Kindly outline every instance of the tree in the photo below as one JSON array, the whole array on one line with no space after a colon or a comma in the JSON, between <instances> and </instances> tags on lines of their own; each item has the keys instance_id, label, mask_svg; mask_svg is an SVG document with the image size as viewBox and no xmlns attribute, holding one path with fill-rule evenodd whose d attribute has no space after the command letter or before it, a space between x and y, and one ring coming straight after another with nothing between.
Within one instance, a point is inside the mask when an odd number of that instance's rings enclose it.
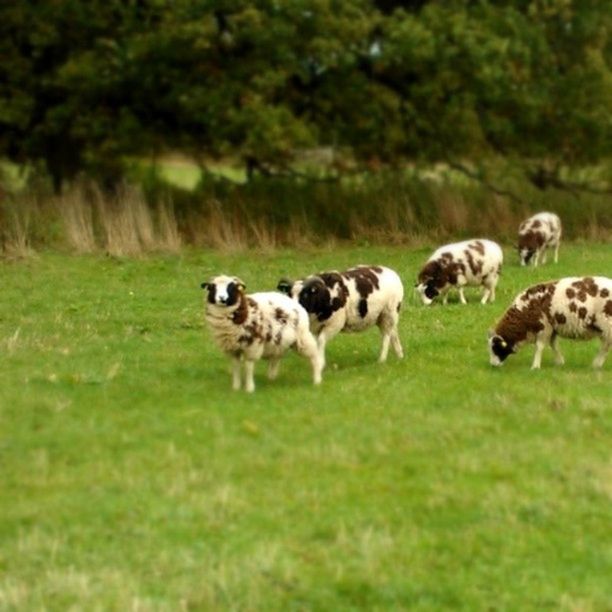
<instances>
[{"instance_id":1,"label":"tree","mask_svg":"<svg viewBox=\"0 0 612 612\"><path fill-rule=\"evenodd\" d=\"M130 0L41 2L27 0L0 6L0 49L5 70L0 76L0 154L19 162L45 165L57 189L81 170L112 186L121 176L126 156L158 155L169 149L184 151L201 160L228 155L243 159L250 169L268 173L289 168L298 149L322 144L349 149L358 161L397 164L412 161L459 163L495 155L518 160L536 186L544 187L559 180L561 166L592 163L611 154L612 61L612 5L594 0L449 1L311 0L235 2L228 0Z\"/></svg>"}]
</instances>

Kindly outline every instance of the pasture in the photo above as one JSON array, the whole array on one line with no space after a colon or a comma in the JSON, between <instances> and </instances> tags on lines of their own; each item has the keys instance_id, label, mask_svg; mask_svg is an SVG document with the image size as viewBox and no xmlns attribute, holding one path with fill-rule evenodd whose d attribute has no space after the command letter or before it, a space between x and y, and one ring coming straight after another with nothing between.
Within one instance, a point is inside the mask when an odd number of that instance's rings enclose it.
<instances>
[{"instance_id":1,"label":"pasture","mask_svg":"<svg viewBox=\"0 0 612 612\"><path fill-rule=\"evenodd\" d=\"M180 255L129 259L44 253L20 262L1 263L3 305L0 314L0 610L484 610L610 610L612 606L612 356L598 373L589 366L600 344L560 341L567 365L556 368L547 349L541 371L529 371L534 346L528 346L497 370L488 365L486 334L520 289L536 282L567 275L612 275L612 244L563 243L559 263L536 268L519 268L516 253L505 246L506 262L494 305L479 305L477 290L465 290L469 305L421 306L412 289L418 268L432 250L362 246L234 254L189 250ZM283 360L277 381L267 381L263 362L256 365L256 393L232 392L228 361L213 344L204 323L200 282L221 271L241 276L250 291L273 289L279 278L360 263L385 264L399 271L408 292L399 327L406 358L376 364L380 340L377 330L334 338L327 347L327 366L320 389L313 387L308 362L291 353Z\"/></svg>"}]
</instances>

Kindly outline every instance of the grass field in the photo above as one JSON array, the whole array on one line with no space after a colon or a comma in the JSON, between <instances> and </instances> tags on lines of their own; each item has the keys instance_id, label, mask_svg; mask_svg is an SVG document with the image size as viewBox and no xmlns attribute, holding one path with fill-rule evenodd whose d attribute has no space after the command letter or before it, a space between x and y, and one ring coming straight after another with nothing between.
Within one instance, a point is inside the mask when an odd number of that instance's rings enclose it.
<instances>
[{"instance_id":1,"label":"grass field","mask_svg":"<svg viewBox=\"0 0 612 612\"><path fill-rule=\"evenodd\" d=\"M128 260L45 253L21 262L0 264L3 300L0 315L0 610L553 610L604 611L612 607L612 357L599 373L589 368L599 343L561 342L567 365L555 368L547 351L541 371L529 371L534 347L527 347L498 370L487 365L486 333L519 290L539 280L575 274L612 275L612 245L564 244L559 265L521 269L509 248L496 304L482 307L468 290L469 305L420 307L411 290L418 267L430 249L356 248L234 255L189 251L180 256ZM378 365L379 332L339 336L329 344L323 385L315 389L307 362L292 353L282 362L279 379L267 382L263 363L256 368L256 394L231 392L228 360L213 346L203 320L200 282L216 272L238 274L253 291L274 288L279 277L356 264L381 263L397 269L409 290L399 329L407 357Z\"/></svg>"}]
</instances>

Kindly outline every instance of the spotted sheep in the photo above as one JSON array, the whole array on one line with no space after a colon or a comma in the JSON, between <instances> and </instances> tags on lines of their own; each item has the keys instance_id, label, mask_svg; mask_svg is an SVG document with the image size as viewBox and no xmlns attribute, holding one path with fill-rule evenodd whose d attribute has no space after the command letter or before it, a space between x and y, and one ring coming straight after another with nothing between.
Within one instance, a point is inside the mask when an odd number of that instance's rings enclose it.
<instances>
[{"instance_id":1,"label":"spotted sheep","mask_svg":"<svg viewBox=\"0 0 612 612\"><path fill-rule=\"evenodd\" d=\"M398 328L399 314L404 294L403 285L397 273L391 269L381 266L371 266L361 265L342 272L335 271L321 272L296 281L281 278L277 288L299 302L309 314L311 330L316 337L321 359L325 362L325 349L327 342L340 332L358 332L377 325L382 333L382 344L378 362L386 362L390 343L399 358L403 358L403 351L399 337Z\"/></svg>"},{"instance_id":2,"label":"spotted sheep","mask_svg":"<svg viewBox=\"0 0 612 612\"><path fill-rule=\"evenodd\" d=\"M602 367L612 343L612 279L604 277L570 277L533 286L519 294L493 330L489 334L490 364L498 366L511 354L516 352L524 343L535 342L536 348L531 369L539 369L543 350L548 343L554 352L556 364L562 365L565 361L557 346L558 337L577 339L588 339L600 337L602 345L592 364L596 368Z\"/></svg>"},{"instance_id":3,"label":"spotted sheep","mask_svg":"<svg viewBox=\"0 0 612 612\"><path fill-rule=\"evenodd\" d=\"M544 264L546 261L546 252L548 248L554 248L554 262L558 263L558 254L562 231L560 218L556 214L548 212L541 212L523 221L519 227L517 248L522 266L528 265L531 260L535 268L540 263Z\"/></svg>"},{"instance_id":4,"label":"spotted sheep","mask_svg":"<svg viewBox=\"0 0 612 612\"><path fill-rule=\"evenodd\" d=\"M297 352L309 359L313 370L314 385L321 382L322 365L315 340L309 329L308 315L302 307L287 296L274 292L265 292L246 295L245 285L239 278L222 275L201 284L206 291L206 318L216 343L232 360L233 367L232 380L233 390L241 389L241 363L244 362L245 380L245 391L254 392L254 363L263 358L269 360L268 375L270 379L276 378L281 357L290 348L295 348Z\"/></svg>"},{"instance_id":5,"label":"spotted sheep","mask_svg":"<svg viewBox=\"0 0 612 612\"><path fill-rule=\"evenodd\" d=\"M481 303L493 302L495 298L495 292L503 262L503 253L501 247L495 242L485 239L473 239L471 240L444 245L436 250L427 261L420 272L415 286L424 304L430 305L437 296L441 295L443 304L447 304L448 294L451 288L457 287L461 304L466 304L463 288L470 285L484 287Z\"/></svg>"}]
</instances>

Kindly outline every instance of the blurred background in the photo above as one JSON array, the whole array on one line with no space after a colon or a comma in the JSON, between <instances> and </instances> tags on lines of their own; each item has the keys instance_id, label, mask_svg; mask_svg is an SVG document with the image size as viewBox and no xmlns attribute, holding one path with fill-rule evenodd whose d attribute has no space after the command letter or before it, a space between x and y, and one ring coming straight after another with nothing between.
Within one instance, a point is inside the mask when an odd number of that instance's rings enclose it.
<instances>
[{"instance_id":1,"label":"blurred background","mask_svg":"<svg viewBox=\"0 0 612 612\"><path fill-rule=\"evenodd\" d=\"M609 239L612 226L612 3L598 0L429 1L301 0L258 0L248 3L215 0L13 0L0 4L0 224L2 252L11 257L46 248L128 255L151 251L176 251L187 245L225 249L299 247L348 240L364 243L413 244L428 240L480 234L512 241L522 218L538 210L554 210L562 216L567 237L579 239Z\"/></svg>"}]
</instances>

